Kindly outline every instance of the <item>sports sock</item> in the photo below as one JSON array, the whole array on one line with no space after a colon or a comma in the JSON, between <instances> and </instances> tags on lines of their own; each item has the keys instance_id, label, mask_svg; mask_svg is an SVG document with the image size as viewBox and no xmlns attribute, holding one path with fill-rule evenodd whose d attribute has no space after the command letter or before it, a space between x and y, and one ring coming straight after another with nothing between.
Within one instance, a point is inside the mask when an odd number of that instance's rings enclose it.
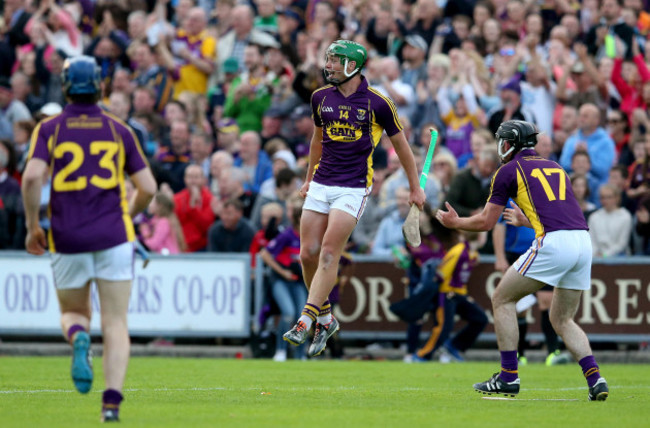
<instances>
[{"instance_id":1,"label":"sports sock","mask_svg":"<svg viewBox=\"0 0 650 428\"><path fill-rule=\"evenodd\" d=\"M102 411L109 410L114 410L119 413L119 408L121 401L122 403L123 398L122 394L118 391L114 389L107 389L103 392L102 403Z\"/></svg>"},{"instance_id":2,"label":"sports sock","mask_svg":"<svg viewBox=\"0 0 650 428\"><path fill-rule=\"evenodd\" d=\"M72 339L75 334L80 331L86 331L86 330L82 325L78 324L74 324L68 329L67 334L67 338L69 342L72 342Z\"/></svg>"},{"instance_id":3,"label":"sports sock","mask_svg":"<svg viewBox=\"0 0 650 428\"><path fill-rule=\"evenodd\" d=\"M558 338L557 334L553 328L550 319L548 310L543 310L545 311L541 311L541 326L543 334L544 334L547 347L548 354L552 354L559 349Z\"/></svg>"},{"instance_id":4,"label":"sports sock","mask_svg":"<svg viewBox=\"0 0 650 428\"><path fill-rule=\"evenodd\" d=\"M513 381L518 378L518 369L517 350L511 351L500 351L501 359L501 370L499 376L501 380L508 383Z\"/></svg>"},{"instance_id":5,"label":"sports sock","mask_svg":"<svg viewBox=\"0 0 650 428\"><path fill-rule=\"evenodd\" d=\"M325 325L329 324L332 320L331 310L332 310L330 301L326 300L324 304L321 306L320 311L318 315L317 320L321 325Z\"/></svg>"},{"instance_id":6,"label":"sports sock","mask_svg":"<svg viewBox=\"0 0 650 428\"><path fill-rule=\"evenodd\" d=\"M318 306L308 303L306 303L301 313L301 315L298 321L304 323L307 329L311 328L312 323L317 319L320 309Z\"/></svg>"},{"instance_id":7,"label":"sports sock","mask_svg":"<svg viewBox=\"0 0 650 428\"><path fill-rule=\"evenodd\" d=\"M519 330L518 353L520 357L524 357L525 351L527 346L526 342L526 338L527 330L528 325L524 317L517 318Z\"/></svg>"},{"instance_id":8,"label":"sports sock","mask_svg":"<svg viewBox=\"0 0 650 428\"><path fill-rule=\"evenodd\" d=\"M597 364L593 355L589 355L589 356L582 358L579 362L589 387L593 387L600 377L599 368Z\"/></svg>"}]
</instances>

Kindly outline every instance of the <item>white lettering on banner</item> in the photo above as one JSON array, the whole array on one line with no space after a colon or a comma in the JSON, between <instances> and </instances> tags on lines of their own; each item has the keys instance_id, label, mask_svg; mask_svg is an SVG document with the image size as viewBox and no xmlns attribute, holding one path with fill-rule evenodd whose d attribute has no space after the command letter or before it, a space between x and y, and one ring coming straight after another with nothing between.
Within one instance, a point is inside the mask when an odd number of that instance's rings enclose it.
<instances>
[{"instance_id":1,"label":"white lettering on banner","mask_svg":"<svg viewBox=\"0 0 650 428\"><path fill-rule=\"evenodd\" d=\"M646 288L646 297L648 297L648 302L650 302L650 284L648 284L648 288ZM646 324L650 324L650 312L649 312L645 314Z\"/></svg>"},{"instance_id":2,"label":"white lettering on banner","mask_svg":"<svg viewBox=\"0 0 650 428\"><path fill-rule=\"evenodd\" d=\"M17 312L41 312L45 310L48 304L49 294L49 285L48 278L42 274L33 275L25 274L18 275L14 274L8 274L4 281L4 296L5 308L9 313Z\"/></svg>"},{"instance_id":3,"label":"white lettering on banner","mask_svg":"<svg viewBox=\"0 0 650 428\"><path fill-rule=\"evenodd\" d=\"M164 258L154 256L146 270L142 270L140 261L136 261L135 276L129 302L129 330L134 335L150 335L159 332L182 335L186 333L214 336L224 335L245 337L249 336L249 324L251 287L247 286L250 278L248 257L238 256L207 258L174 257ZM6 256L0 255L0 330L23 330L37 334L40 330L52 331L58 328L60 315L53 282L49 257ZM94 314L91 324L93 330L100 330L100 304L96 287L92 287L91 302Z\"/></svg>"},{"instance_id":4,"label":"white lettering on banner","mask_svg":"<svg viewBox=\"0 0 650 428\"><path fill-rule=\"evenodd\" d=\"M369 311L365 321L378 322L384 320L379 314L379 306L381 306L385 319L392 322L399 321L399 317L395 315L389 310L390 304L389 298L393 291L392 283L386 278L382 277L366 277L369 285L369 301L368 299ZM383 293L380 294L379 289L381 284L383 287Z\"/></svg>"},{"instance_id":5,"label":"white lettering on banner","mask_svg":"<svg viewBox=\"0 0 650 428\"><path fill-rule=\"evenodd\" d=\"M633 309L637 309L639 305L638 293L641 289L642 285L640 279L618 279L615 281L619 289L619 296L618 301L619 305L618 310L618 316L614 324L641 324L643 317L642 313L638 313L636 317L632 318L628 317L628 305ZM630 297L628 290L631 286L633 289L632 294Z\"/></svg>"},{"instance_id":6,"label":"white lettering on banner","mask_svg":"<svg viewBox=\"0 0 650 428\"><path fill-rule=\"evenodd\" d=\"M591 289L587 290L582 293L582 315L578 322L581 324L592 324L596 322L592 314L592 305L595 310L602 324L612 324L612 320L607 312L603 302L607 292L607 287L603 280L591 278Z\"/></svg>"},{"instance_id":7,"label":"white lettering on banner","mask_svg":"<svg viewBox=\"0 0 650 428\"><path fill-rule=\"evenodd\" d=\"M334 309L334 315L342 322L353 322L360 318L365 311L367 306L368 313L364 320L371 322L381 322L386 319L392 322L396 322L400 319L389 310L390 304L390 297L393 292L393 286L390 280L384 277L366 277L368 284L368 288L367 293L363 281L356 277L350 277L349 283L354 291L356 304L352 313L347 315L342 312L338 304ZM382 314L380 314L380 306Z\"/></svg>"}]
</instances>

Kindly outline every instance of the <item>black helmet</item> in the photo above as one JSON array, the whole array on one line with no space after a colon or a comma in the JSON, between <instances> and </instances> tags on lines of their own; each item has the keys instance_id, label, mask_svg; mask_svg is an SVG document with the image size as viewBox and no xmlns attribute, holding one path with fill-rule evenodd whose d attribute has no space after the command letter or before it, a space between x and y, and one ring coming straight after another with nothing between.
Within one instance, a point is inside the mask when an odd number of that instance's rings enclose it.
<instances>
[{"instance_id":1,"label":"black helmet","mask_svg":"<svg viewBox=\"0 0 650 428\"><path fill-rule=\"evenodd\" d=\"M537 143L537 136L539 132L537 128L534 124L525 121L517 120L509 120L500 125L495 135L498 143L498 153L502 161L513 151L517 152L525 148L533 148ZM504 153L503 148L505 140L510 144L510 149Z\"/></svg>"}]
</instances>

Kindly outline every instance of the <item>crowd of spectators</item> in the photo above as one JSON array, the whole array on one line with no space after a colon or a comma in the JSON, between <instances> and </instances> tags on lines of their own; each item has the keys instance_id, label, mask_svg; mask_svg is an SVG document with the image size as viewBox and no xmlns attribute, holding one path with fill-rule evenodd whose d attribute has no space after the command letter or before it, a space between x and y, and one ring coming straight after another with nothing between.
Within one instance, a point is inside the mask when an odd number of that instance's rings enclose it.
<instances>
[{"instance_id":1,"label":"crowd of spectators","mask_svg":"<svg viewBox=\"0 0 650 428\"><path fill-rule=\"evenodd\" d=\"M147 215L137 218L139 237L151 250L165 254L202 251L247 252L258 236L273 236L272 229L292 224L285 207L304 177L313 125L309 103L312 91L325 84L322 72L327 45L340 38L355 40L368 48L369 58L363 73L368 82L393 100L420 167L429 142L429 127L441 131L426 192L432 206L447 200L464 216L484 206L492 176L499 166L493 135L502 120L519 119L535 122L540 130L539 154L556 160L567 170L592 232L596 257L650 253L650 200L650 17L648 0L395 0L131 0L3 0L0 23L0 249L24 248L24 220L19 185L33 130L40 119L59 113L66 103L61 91L61 70L66 58L82 54L96 57L103 79L102 107L133 127L161 188ZM400 233L392 233L404 216L404 173L385 135L372 155L375 181L365 214L352 237L349 251L385 255L404 244ZM47 195L44 191L42 224L47 227ZM266 204L273 204L273 222L264 213Z\"/></svg>"}]
</instances>

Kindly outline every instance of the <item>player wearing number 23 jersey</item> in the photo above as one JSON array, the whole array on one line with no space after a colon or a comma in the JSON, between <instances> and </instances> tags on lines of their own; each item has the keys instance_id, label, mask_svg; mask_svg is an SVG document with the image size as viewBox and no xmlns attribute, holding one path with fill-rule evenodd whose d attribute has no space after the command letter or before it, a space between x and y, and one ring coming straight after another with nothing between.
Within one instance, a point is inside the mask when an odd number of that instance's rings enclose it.
<instances>
[{"instance_id":1,"label":"player wearing number 23 jersey","mask_svg":"<svg viewBox=\"0 0 650 428\"><path fill-rule=\"evenodd\" d=\"M101 325L104 349L104 390L102 394L101 422L117 422L130 350L127 314L134 273L134 230L131 218L146 209L156 190L156 183L132 131L123 122L100 109L97 104L101 94L101 70L92 56L78 56L66 60L63 66L62 89L69 103L61 114L45 119L38 124L32 135L29 157L23 175L22 188L27 234L25 243L28 253L41 256L49 246L53 280L61 312L60 326L72 349L70 373L74 386L80 393L87 394L92 388L94 378L90 348L91 290L95 284L101 308ZM47 237L39 222L39 207L45 178L52 178L48 211L51 226ZM135 189L126 201L125 174L129 174Z\"/></svg>"},{"instance_id":2,"label":"player wearing number 23 jersey","mask_svg":"<svg viewBox=\"0 0 650 428\"><path fill-rule=\"evenodd\" d=\"M51 226L48 236L50 252L67 253L77 253L103 250L136 239L126 199L124 171L132 175L148 165L131 129L116 117L103 111L96 104L68 104L61 113L38 124L32 136L29 157L43 160L51 167L52 179L52 188L49 211Z\"/></svg>"}]
</instances>

